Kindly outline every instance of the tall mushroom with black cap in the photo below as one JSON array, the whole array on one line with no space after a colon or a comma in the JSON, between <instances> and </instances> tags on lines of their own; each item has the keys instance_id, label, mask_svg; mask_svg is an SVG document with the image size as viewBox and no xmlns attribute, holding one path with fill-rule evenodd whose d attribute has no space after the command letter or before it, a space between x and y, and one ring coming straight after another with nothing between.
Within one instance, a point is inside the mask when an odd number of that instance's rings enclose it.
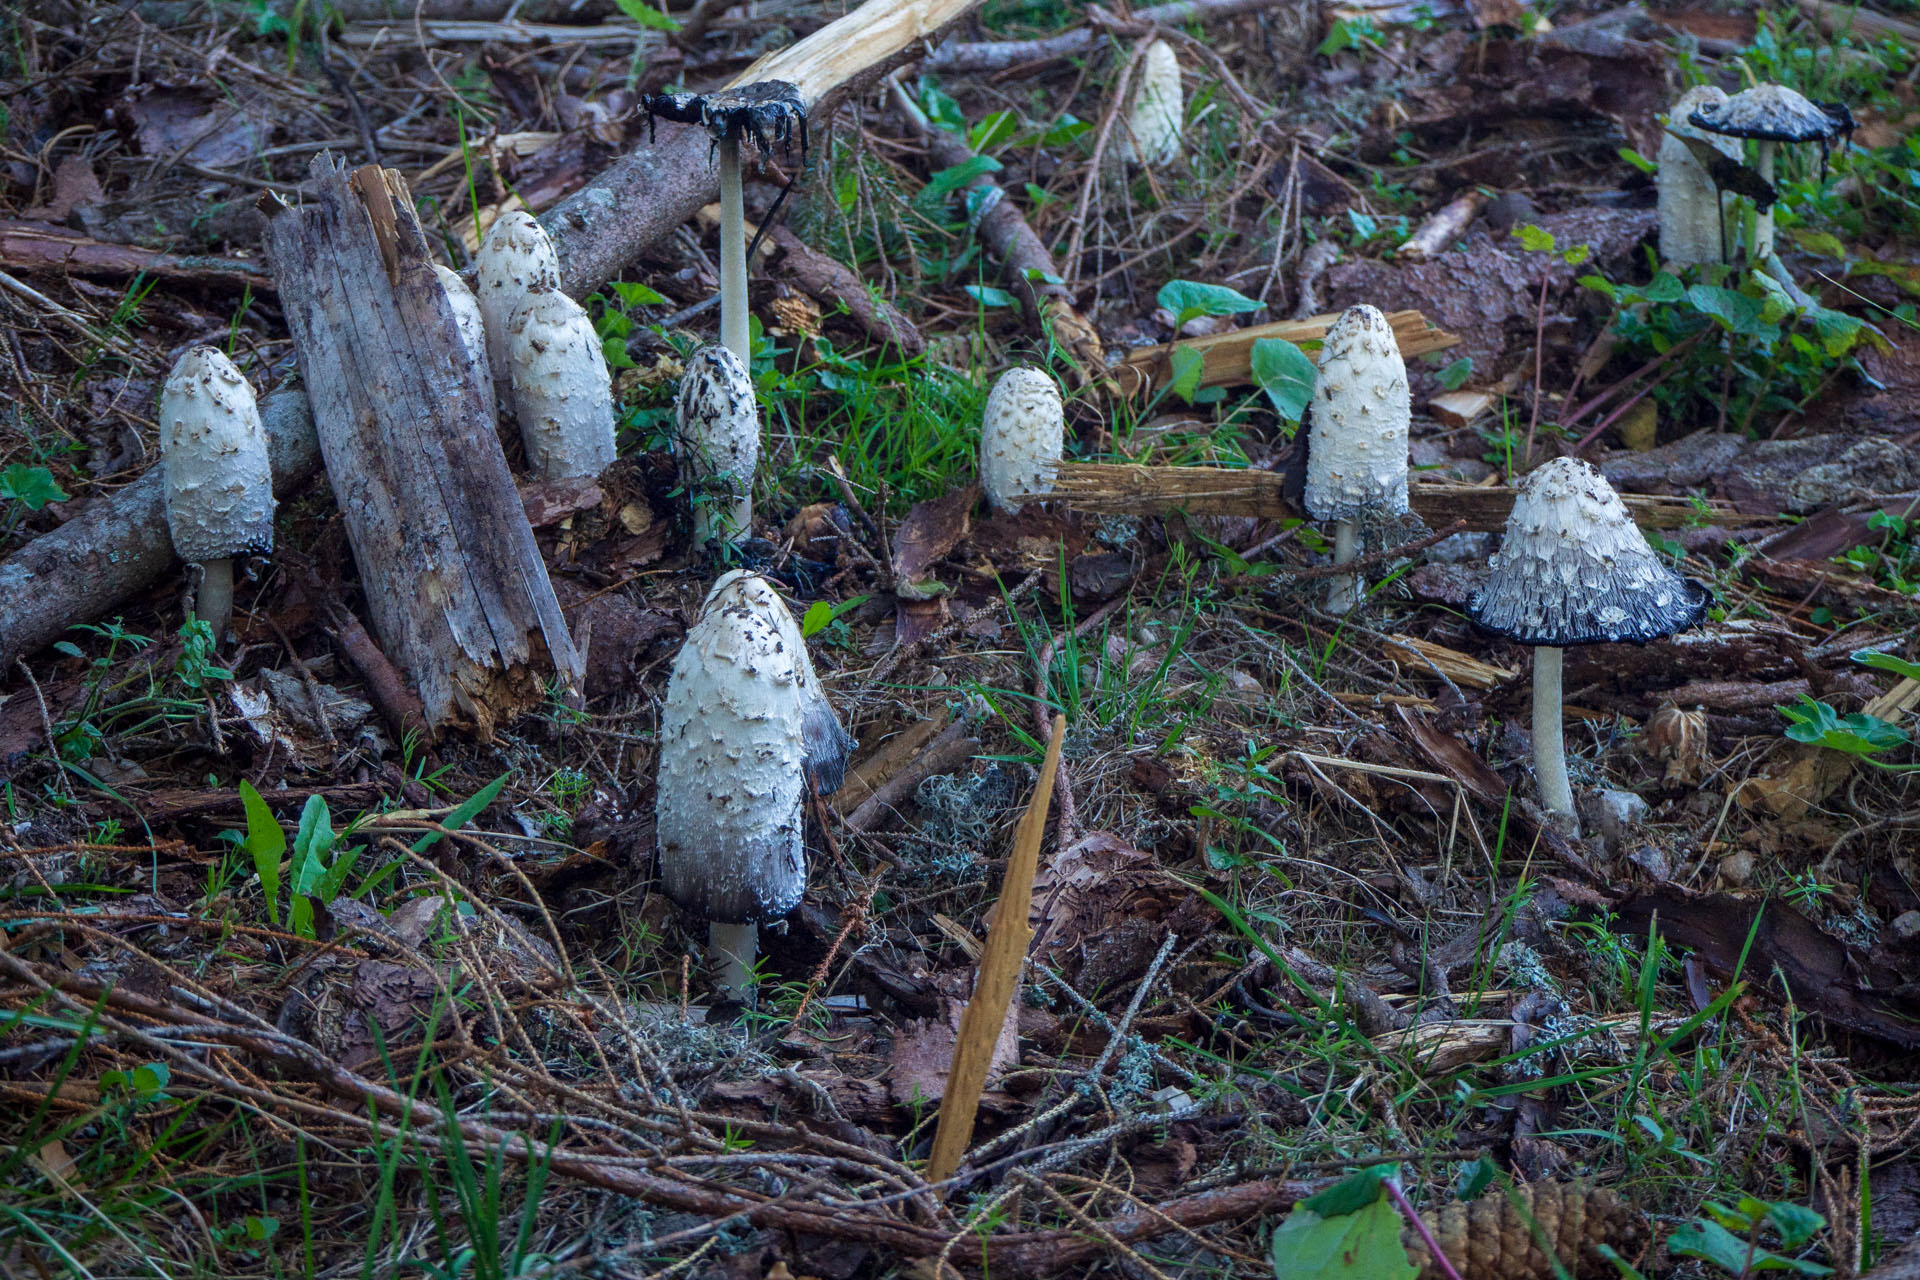
<instances>
[{"instance_id":1,"label":"tall mushroom with black cap","mask_svg":"<svg viewBox=\"0 0 1920 1280\"><path fill-rule=\"evenodd\" d=\"M1545 810L1571 832L1577 825L1564 748L1562 717L1562 653L1566 647L1602 643L1644 643L1694 626L1710 599L1704 587L1675 573L1655 553L1606 479L1586 461L1563 457L1546 462L1521 481L1499 551L1491 557L1488 581L1470 600L1467 613L1480 628L1534 648L1532 731L1536 774Z\"/></svg>"},{"instance_id":2,"label":"tall mushroom with black cap","mask_svg":"<svg viewBox=\"0 0 1920 1280\"><path fill-rule=\"evenodd\" d=\"M251 385L225 354L211 347L193 347L178 359L161 393L159 418L167 519L173 544L181 559L201 568L194 613L210 625L216 646L223 636L233 607L233 557L272 551L275 504L265 428Z\"/></svg>"},{"instance_id":3,"label":"tall mushroom with black cap","mask_svg":"<svg viewBox=\"0 0 1920 1280\"><path fill-rule=\"evenodd\" d=\"M797 624L770 583L758 575L736 569L716 580L674 663L661 716L655 828L663 884L669 898L709 923L709 956L718 989L729 998L748 996L759 925L778 919L797 905L807 883L802 806L807 779L823 794L838 788L852 743L824 695Z\"/></svg>"},{"instance_id":4,"label":"tall mushroom with black cap","mask_svg":"<svg viewBox=\"0 0 1920 1280\"><path fill-rule=\"evenodd\" d=\"M1408 512L1408 441L1412 407L1407 374L1392 327L1377 308L1362 304L1346 310L1325 333L1311 405L1304 504L1314 518L1335 523L1335 565L1350 563L1357 554L1360 522L1390 519ZM1359 582L1356 574L1333 577L1326 604L1330 612L1345 613L1358 602Z\"/></svg>"},{"instance_id":5,"label":"tall mushroom with black cap","mask_svg":"<svg viewBox=\"0 0 1920 1280\"><path fill-rule=\"evenodd\" d=\"M1829 142L1855 126L1850 112L1843 103L1816 103L1784 85L1763 84L1728 97L1723 102L1697 107L1686 118L1690 124L1706 133L1758 141L1756 170L1770 189L1774 180L1776 147L1781 143L1821 143L1823 162ZM1791 288L1792 282L1774 260L1774 227L1773 202L1769 197L1763 208L1756 199L1757 222L1750 256L1753 266L1763 267Z\"/></svg>"},{"instance_id":6,"label":"tall mushroom with black cap","mask_svg":"<svg viewBox=\"0 0 1920 1280\"><path fill-rule=\"evenodd\" d=\"M740 158L741 138L751 139L767 155L775 142L788 149L797 134L803 169L807 160L807 108L796 85L781 80L768 80L704 94L666 93L650 95L642 101L651 121L657 117L704 126L713 140L719 162L721 193L721 340L744 363L750 360L748 316L747 251Z\"/></svg>"}]
</instances>

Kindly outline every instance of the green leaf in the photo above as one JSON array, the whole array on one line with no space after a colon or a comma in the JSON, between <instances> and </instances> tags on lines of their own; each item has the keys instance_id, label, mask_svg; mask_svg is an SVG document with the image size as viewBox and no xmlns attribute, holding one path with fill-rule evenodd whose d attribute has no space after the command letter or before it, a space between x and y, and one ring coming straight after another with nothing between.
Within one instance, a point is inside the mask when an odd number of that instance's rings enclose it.
<instances>
[{"instance_id":1,"label":"green leaf","mask_svg":"<svg viewBox=\"0 0 1920 1280\"><path fill-rule=\"evenodd\" d=\"M67 500L69 496L54 480L49 468L15 463L0 471L0 499L20 500L30 510L37 511L50 502Z\"/></svg>"},{"instance_id":2,"label":"green leaf","mask_svg":"<svg viewBox=\"0 0 1920 1280\"><path fill-rule=\"evenodd\" d=\"M621 281L615 281L611 286L626 306L647 306L668 304L669 299L644 283Z\"/></svg>"},{"instance_id":3,"label":"green leaf","mask_svg":"<svg viewBox=\"0 0 1920 1280\"><path fill-rule=\"evenodd\" d=\"M644 28L676 33L680 28L680 24L664 13L640 0L614 0L623 14Z\"/></svg>"},{"instance_id":4,"label":"green leaf","mask_svg":"<svg viewBox=\"0 0 1920 1280\"><path fill-rule=\"evenodd\" d=\"M155 1061L136 1067L131 1074L129 1082L133 1092L144 1098L150 1099L161 1093L170 1081L170 1070L165 1062Z\"/></svg>"},{"instance_id":5,"label":"green leaf","mask_svg":"<svg viewBox=\"0 0 1920 1280\"><path fill-rule=\"evenodd\" d=\"M1256 311L1265 305L1228 287L1187 280L1173 280L1162 286L1157 295L1158 305L1176 316L1176 328L1199 316L1218 316Z\"/></svg>"},{"instance_id":6,"label":"green leaf","mask_svg":"<svg viewBox=\"0 0 1920 1280\"><path fill-rule=\"evenodd\" d=\"M1524 250L1531 252L1551 252L1557 248L1556 238L1549 232L1533 224L1523 224L1514 228L1511 234L1520 240Z\"/></svg>"},{"instance_id":7,"label":"green leaf","mask_svg":"<svg viewBox=\"0 0 1920 1280\"><path fill-rule=\"evenodd\" d=\"M628 353L628 346L626 337L609 335L602 338L603 359L610 370L632 368L637 366Z\"/></svg>"},{"instance_id":8,"label":"green leaf","mask_svg":"<svg viewBox=\"0 0 1920 1280\"><path fill-rule=\"evenodd\" d=\"M286 836L255 786L243 778L238 788L242 801L248 830L241 846L251 855L265 897L271 921L277 926L280 922L278 906L280 891L280 861L286 850Z\"/></svg>"},{"instance_id":9,"label":"green leaf","mask_svg":"<svg viewBox=\"0 0 1920 1280\"><path fill-rule=\"evenodd\" d=\"M1703 1218L1674 1231L1668 1238L1667 1251L1674 1256L1699 1258L1711 1262L1733 1276L1743 1276L1747 1266L1748 1244L1717 1223Z\"/></svg>"},{"instance_id":10,"label":"green leaf","mask_svg":"<svg viewBox=\"0 0 1920 1280\"><path fill-rule=\"evenodd\" d=\"M1791 724L1785 734L1792 740L1862 757L1870 756L1907 743L1910 739L1904 729L1863 712L1842 716L1831 706L1802 693L1799 707L1775 707Z\"/></svg>"},{"instance_id":11,"label":"green leaf","mask_svg":"<svg viewBox=\"0 0 1920 1280\"><path fill-rule=\"evenodd\" d=\"M963 290L985 307L995 308L1015 306L1017 301L1011 293L996 287L980 285L965 285Z\"/></svg>"},{"instance_id":12,"label":"green leaf","mask_svg":"<svg viewBox=\"0 0 1920 1280\"><path fill-rule=\"evenodd\" d=\"M1002 110L989 115L967 132L968 145L974 152L984 152L1013 137L1018 131L1018 118L1012 110Z\"/></svg>"},{"instance_id":13,"label":"green leaf","mask_svg":"<svg viewBox=\"0 0 1920 1280\"><path fill-rule=\"evenodd\" d=\"M1471 356L1463 356L1442 367L1436 377L1446 391L1453 391L1460 389L1469 379L1473 371L1473 360Z\"/></svg>"},{"instance_id":14,"label":"green leaf","mask_svg":"<svg viewBox=\"0 0 1920 1280\"><path fill-rule=\"evenodd\" d=\"M1200 352L1189 346L1177 345L1170 352L1170 363L1172 375L1168 388L1171 394L1190 404L1199 387L1204 371L1204 358Z\"/></svg>"},{"instance_id":15,"label":"green leaf","mask_svg":"<svg viewBox=\"0 0 1920 1280\"><path fill-rule=\"evenodd\" d=\"M451 831L457 831L473 820L495 800L511 774L503 773L449 813L440 825ZM434 831L423 836L410 847L415 854L422 853L443 838L442 832Z\"/></svg>"},{"instance_id":16,"label":"green leaf","mask_svg":"<svg viewBox=\"0 0 1920 1280\"><path fill-rule=\"evenodd\" d=\"M1317 375L1316 365L1298 346L1284 339L1268 338L1255 341L1250 352L1251 372L1256 382L1267 395L1277 414L1285 421L1298 423L1311 399Z\"/></svg>"},{"instance_id":17,"label":"green leaf","mask_svg":"<svg viewBox=\"0 0 1920 1280\"><path fill-rule=\"evenodd\" d=\"M1795 1250L1806 1244L1826 1223L1824 1216L1810 1208L1789 1202L1776 1202L1767 1206L1767 1217L1778 1231L1782 1247Z\"/></svg>"},{"instance_id":18,"label":"green leaf","mask_svg":"<svg viewBox=\"0 0 1920 1280\"><path fill-rule=\"evenodd\" d=\"M1884 652L1871 650L1859 650L1850 655L1853 661L1868 667L1889 672L1901 677L1920 681L1920 664Z\"/></svg>"},{"instance_id":19,"label":"green leaf","mask_svg":"<svg viewBox=\"0 0 1920 1280\"><path fill-rule=\"evenodd\" d=\"M840 617L864 604L870 597L862 594L835 605L823 600L814 602L807 610L802 621L803 638L810 638L824 630Z\"/></svg>"},{"instance_id":20,"label":"green leaf","mask_svg":"<svg viewBox=\"0 0 1920 1280\"><path fill-rule=\"evenodd\" d=\"M1685 296L1685 287L1678 277L1670 272L1662 271L1657 273L1642 291L1642 296L1648 301L1664 303L1675 303Z\"/></svg>"},{"instance_id":21,"label":"green leaf","mask_svg":"<svg viewBox=\"0 0 1920 1280\"><path fill-rule=\"evenodd\" d=\"M1298 1202L1298 1206L1326 1218L1351 1214L1380 1200L1384 1182L1398 1173L1398 1166L1393 1163L1368 1167L1348 1176L1319 1192Z\"/></svg>"},{"instance_id":22,"label":"green leaf","mask_svg":"<svg viewBox=\"0 0 1920 1280\"><path fill-rule=\"evenodd\" d=\"M319 891L327 868L328 856L337 838L332 826L329 811L324 797L316 793L309 797L303 809L293 844L293 877L290 889L294 895L312 896Z\"/></svg>"},{"instance_id":23,"label":"green leaf","mask_svg":"<svg viewBox=\"0 0 1920 1280\"><path fill-rule=\"evenodd\" d=\"M953 133L964 136L966 129L965 115L959 105L953 98L946 94L931 80L923 79L920 86L920 105L930 122Z\"/></svg>"},{"instance_id":24,"label":"green leaf","mask_svg":"<svg viewBox=\"0 0 1920 1280\"><path fill-rule=\"evenodd\" d=\"M1270 1247L1275 1280L1413 1280L1418 1274L1400 1241L1401 1217L1389 1202L1379 1199L1354 1213L1326 1218L1309 1209L1297 1207L1275 1231Z\"/></svg>"},{"instance_id":25,"label":"green leaf","mask_svg":"<svg viewBox=\"0 0 1920 1280\"><path fill-rule=\"evenodd\" d=\"M1624 160L1644 174L1653 174L1657 168L1657 163L1642 155L1634 149L1629 147L1620 147L1617 154Z\"/></svg>"},{"instance_id":26,"label":"green leaf","mask_svg":"<svg viewBox=\"0 0 1920 1280\"><path fill-rule=\"evenodd\" d=\"M1686 289L1686 298L1699 311L1714 319L1730 332L1750 336L1758 336L1763 326L1764 306L1761 301L1724 287L1697 284Z\"/></svg>"},{"instance_id":27,"label":"green leaf","mask_svg":"<svg viewBox=\"0 0 1920 1280\"><path fill-rule=\"evenodd\" d=\"M1787 233L1803 250L1816 255L1843 261L1848 257L1845 245L1834 234L1803 228L1795 228Z\"/></svg>"},{"instance_id":28,"label":"green leaf","mask_svg":"<svg viewBox=\"0 0 1920 1280\"><path fill-rule=\"evenodd\" d=\"M926 185L916 199L932 204L942 203L954 192L969 185L980 176L1001 171L1004 166L997 160L988 156L976 155L958 165L938 171L931 175Z\"/></svg>"},{"instance_id":29,"label":"green leaf","mask_svg":"<svg viewBox=\"0 0 1920 1280\"><path fill-rule=\"evenodd\" d=\"M1082 135L1091 131L1094 126L1089 122L1083 121L1070 114L1063 114L1057 122L1040 135L1038 142L1043 147L1058 147L1066 145Z\"/></svg>"}]
</instances>

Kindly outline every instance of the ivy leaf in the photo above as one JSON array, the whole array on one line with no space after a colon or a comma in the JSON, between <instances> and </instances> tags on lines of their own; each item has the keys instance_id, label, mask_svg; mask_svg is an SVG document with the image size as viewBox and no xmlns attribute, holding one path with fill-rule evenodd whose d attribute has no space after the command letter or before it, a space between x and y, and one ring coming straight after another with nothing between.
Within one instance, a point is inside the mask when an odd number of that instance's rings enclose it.
<instances>
[{"instance_id":1,"label":"ivy leaf","mask_svg":"<svg viewBox=\"0 0 1920 1280\"><path fill-rule=\"evenodd\" d=\"M13 499L23 502L29 510L38 511L48 503L67 500L69 496L55 481L49 468L15 463L0 471L0 499Z\"/></svg>"},{"instance_id":2,"label":"ivy leaf","mask_svg":"<svg viewBox=\"0 0 1920 1280\"><path fill-rule=\"evenodd\" d=\"M1287 422L1299 422L1311 397L1318 372L1313 362L1297 345L1283 339L1269 338L1257 340L1250 350L1250 364L1254 379L1266 394L1280 417Z\"/></svg>"},{"instance_id":3,"label":"ivy leaf","mask_svg":"<svg viewBox=\"0 0 1920 1280\"><path fill-rule=\"evenodd\" d=\"M1401 1218L1392 1205L1382 1199L1353 1213L1325 1218L1309 1209L1296 1208L1274 1232L1270 1253L1276 1280L1413 1280L1418 1274L1400 1240Z\"/></svg>"}]
</instances>

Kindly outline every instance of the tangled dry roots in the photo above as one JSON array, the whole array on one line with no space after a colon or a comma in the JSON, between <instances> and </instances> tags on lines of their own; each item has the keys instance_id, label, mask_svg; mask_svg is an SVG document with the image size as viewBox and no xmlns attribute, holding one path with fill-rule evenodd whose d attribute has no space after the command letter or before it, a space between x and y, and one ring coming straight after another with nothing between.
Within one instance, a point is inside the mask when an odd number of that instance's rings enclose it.
<instances>
[{"instance_id":1,"label":"tangled dry roots","mask_svg":"<svg viewBox=\"0 0 1920 1280\"><path fill-rule=\"evenodd\" d=\"M1553 1280L1556 1273L1548 1250L1574 1280L1593 1280L1618 1274L1597 1248L1604 1243L1630 1259L1645 1236L1645 1223L1639 1212L1614 1193L1584 1181L1521 1185L1504 1194L1494 1189L1470 1203L1450 1205L1437 1214L1422 1215L1434 1238L1464 1280ZM1420 1280L1439 1280L1444 1274L1416 1233L1409 1228L1403 1240L1412 1262L1420 1268Z\"/></svg>"}]
</instances>

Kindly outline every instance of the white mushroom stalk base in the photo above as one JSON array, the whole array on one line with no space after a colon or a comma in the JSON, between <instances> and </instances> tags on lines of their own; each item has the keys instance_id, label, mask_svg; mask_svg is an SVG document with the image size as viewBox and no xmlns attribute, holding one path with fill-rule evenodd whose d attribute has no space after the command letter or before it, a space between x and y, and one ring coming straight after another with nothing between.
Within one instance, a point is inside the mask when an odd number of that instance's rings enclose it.
<instances>
[{"instance_id":1,"label":"white mushroom stalk base","mask_svg":"<svg viewBox=\"0 0 1920 1280\"><path fill-rule=\"evenodd\" d=\"M746 240L739 139L735 138L718 142L721 198L720 269L721 297L721 341L744 363L750 363Z\"/></svg>"},{"instance_id":2,"label":"white mushroom stalk base","mask_svg":"<svg viewBox=\"0 0 1920 1280\"><path fill-rule=\"evenodd\" d=\"M1534 649L1532 732L1536 776L1544 809L1568 835L1578 835L1578 823L1567 769L1563 731L1562 679L1563 649L1541 646Z\"/></svg>"},{"instance_id":3,"label":"white mushroom stalk base","mask_svg":"<svg viewBox=\"0 0 1920 1280\"><path fill-rule=\"evenodd\" d=\"M229 558L205 561L201 566L201 578L195 601L194 617L210 625L214 643L217 647L221 642L231 616L233 596L233 561Z\"/></svg>"},{"instance_id":4,"label":"white mushroom stalk base","mask_svg":"<svg viewBox=\"0 0 1920 1280\"><path fill-rule=\"evenodd\" d=\"M757 925L712 923L709 927L708 958L712 979L721 998L744 1003L750 1000L754 987L752 972L757 955Z\"/></svg>"},{"instance_id":5,"label":"white mushroom stalk base","mask_svg":"<svg viewBox=\"0 0 1920 1280\"><path fill-rule=\"evenodd\" d=\"M1331 578L1326 607L1331 614L1343 614L1353 609L1359 602L1359 575L1342 575ZM1333 564L1337 566L1351 563L1356 557L1358 549L1357 523L1352 520L1342 520L1335 523Z\"/></svg>"}]
</instances>

